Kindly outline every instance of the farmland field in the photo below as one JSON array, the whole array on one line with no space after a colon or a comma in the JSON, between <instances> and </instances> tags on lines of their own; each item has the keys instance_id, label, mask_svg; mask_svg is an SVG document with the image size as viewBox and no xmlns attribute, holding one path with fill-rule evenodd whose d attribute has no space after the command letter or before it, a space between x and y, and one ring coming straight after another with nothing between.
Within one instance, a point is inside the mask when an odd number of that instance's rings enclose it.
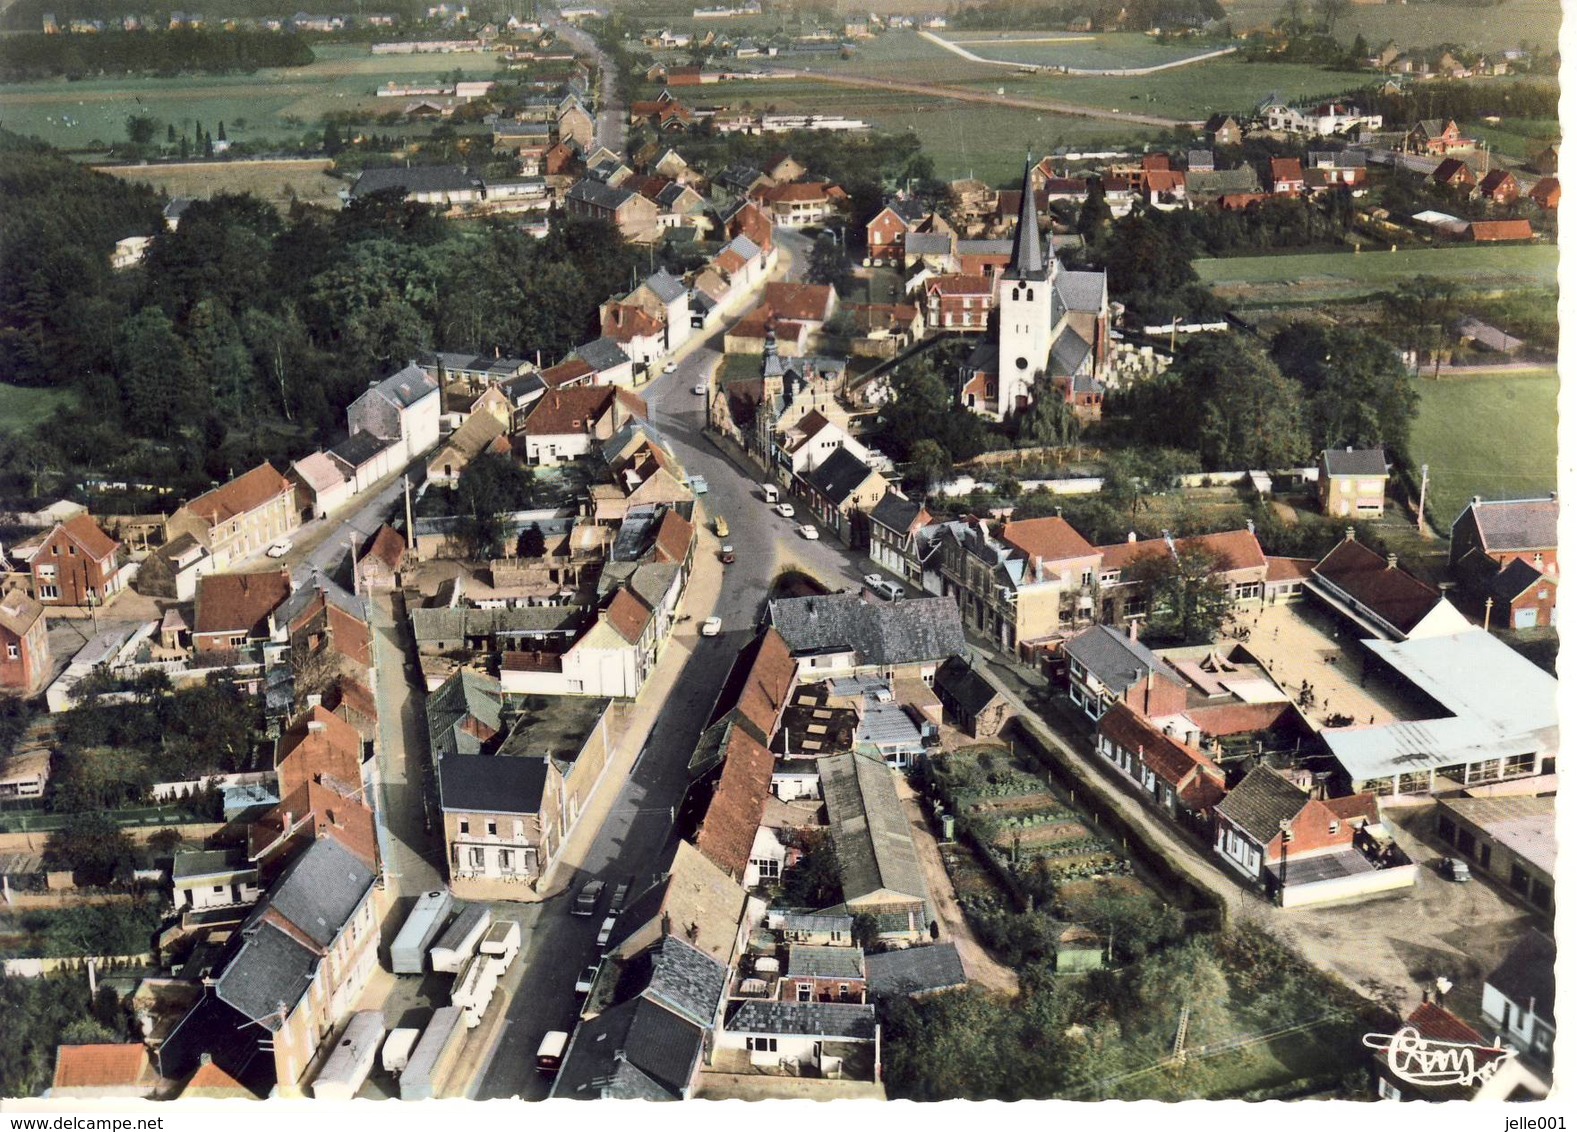
<instances>
[{"instance_id":1,"label":"farmland field","mask_svg":"<svg viewBox=\"0 0 1577 1132\"><path fill-rule=\"evenodd\" d=\"M311 204L337 206L337 193L347 183L329 174L331 163L328 159L303 160L205 162L175 165L124 166L100 166L100 171L131 181L145 183L172 197L206 198L221 192L248 193L280 206L287 206L293 198Z\"/></svg>"},{"instance_id":2,"label":"farmland field","mask_svg":"<svg viewBox=\"0 0 1577 1132\"><path fill-rule=\"evenodd\" d=\"M1540 497L1556 486L1556 408L1558 380L1554 375L1542 377L1424 380L1415 383L1420 395L1419 414L1413 426L1411 449L1415 462L1430 464L1429 506L1438 530L1452 521L1474 494L1490 498Z\"/></svg>"},{"instance_id":3,"label":"farmland field","mask_svg":"<svg viewBox=\"0 0 1577 1132\"><path fill-rule=\"evenodd\" d=\"M230 140L258 142L299 134L331 110L393 111L404 105L401 99L377 99L375 89L385 83L433 81L460 68L468 78L491 78L496 60L488 54L388 56L371 57L365 45L329 45L316 47L317 61L305 67L263 69L253 75L201 76L174 78L120 78L74 82L62 80L0 86L0 120L6 128L66 148L102 148L103 144L124 140L124 123L132 109L176 125L178 133L198 120L211 132L223 120Z\"/></svg>"},{"instance_id":4,"label":"farmland field","mask_svg":"<svg viewBox=\"0 0 1577 1132\"><path fill-rule=\"evenodd\" d=\"M1558 261L1558 248L1547 245L1532 246L1427 248L1357 254L1337 253L1279 256L1262 256L1195 260L1194 266L1201 279L1230 301L1240 304L1259 302L1304 302L1359 296L1421 276L1449 279L1482 290L1533 285L1554 287Z\"/></svg>"},{"instance_id":5,"label":"farmland field","mask_svg":"<svg viewBox=\"0 0 1577 1132\"><path fill-rule=\"evenodd\" d=\"M44 388L28 388L0 383L0 434L31 431L48 419L58 407L75 405L76 395L68 390Z\"/></svg>"},{"instance_id":6,"label":"farmland field","mask_svg":"<svg viewBox=\"0 0 1577 1132\"><path fill-rule=\"evenodd\" d=\"M957 31L938 36L982 58L1038 66L1062 66L1078 69L1119 69L1151 66L1178 61L1202 54L1208 49L1197 45L1179 46L1159 43L1144 34L1126 33L1091 35L1061 35L1052 32L1032 33L1009 32L997 33Z\"/></svg>"},{"instance_id":7,"label":"farmland field","mask_svg":"<svg viewBox=\"0 0 1577 1132\"><path fill-rule=\"evenodd\" d=\"M1353 5L1335 22L1333 35L1345 44L1361 33L1375 49L1392 39L1405 49L1424 47L1444 42L1457 43L1470 50L1502 50L1535 43L1554 46L1561 24L1561 0L1507 0L1493 5L1460 5L1437 2L1430 3ZM1238 31L1271 24L1287 12L1285 0L1223 0L1227 17Z\"/></svg>"}]
</instances>

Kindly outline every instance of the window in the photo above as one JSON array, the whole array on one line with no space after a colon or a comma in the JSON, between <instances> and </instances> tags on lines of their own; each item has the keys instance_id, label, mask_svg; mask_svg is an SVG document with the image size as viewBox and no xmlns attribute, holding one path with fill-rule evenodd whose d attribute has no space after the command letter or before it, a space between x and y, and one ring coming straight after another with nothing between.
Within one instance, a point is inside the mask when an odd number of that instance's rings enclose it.
<instances>
[{"instance_id":1,"label":"window","mask_svg":"<svg viewBox=\"0 0 1577 1132\"><path fill-rule=\"evenodd\" d=\"M38 575L41 580L52 581L57 577L57 568L52 564L43 564L38 567Z\"/></svg>"},{"instance_id":2,"label":"window","mask_svg":"<svg viewBox=\"0 0 1577 1132\"><path fill-rule=\"evenodd\" d=\"M20 653L19 646L14 643L7 643L7 655L8 659L13 660L19 659Z\"/></svg>"},{"instance_id":3,"label":"window","mask_svg":"<svg viewBox=\"0 0 1577 1132\"><path fill-rule=\"evenodd\" d=\"M68 546L68 554L71 556L75 556L76 552L76 549L74 545Z\"/></svg>"},{"instance_id":4,"label":"window","mask_svg":"<svg viewBox=\"0 0 1577 1132\"><path fill-rule=\"evenodd\" d=\"M488 836L492 837L497 835L497 822L491 820L486 823L486 831Z\"/></svg>"},{"instance_id":5,"label":"window","mask_svg":"<svg viewBox=\"0 0 1577 1132\"><path fill-rule=\"evenodd\" d=\"M812 983L808 982L801 982L796 984L796 993L797 1001L802 1002L808 1002L812 1001L814 988Z\"/></svg>"},{"instance_id":6,"label":"window","mask_svg":"<svg viewBox=\"0 0 1577 1132\"><path fill-rule=\"evenodd\" d=\"M765 882L777 880L779 876L779 863L776 859L768 858L752 862L756 867L760 881Z\"/></svg>"},{"instance_id":7,"label":"window","mask_svg":"<svg viewBox=\"0 0 1577 1132\"><path fill-rule=\"evenodd\" d=\"M761 1037L747 1036L747 1051L760 1052L777 1053L777 1039L773 1037Z\"/></svg>"},{"instance_id":8,"label":"window","mask_svg":"<svg viewBox=\"0 0 1577 1132\"><path fill-rule=\"evenodd\" d=\"M465 835L469 834L469 821L465 819L461 819L459 822L459 832L461 835Z\"/></svg>"},{"instance_id":9,"label":"window","mask_svg":"<svg viewBox=\"0 0 1577 1132\"><path fill-rule=\"evenodd\" d=\"M470 867L474 869L481 869L485 867L485 850L480 847L476 847L469 850L470 863Z\"/></svg>"},{"instance_id":10,"label":"window","mask_svg":"<svg viewBox=\"0 0 1577 1132\"><path fill-rule=\"evenodd\" d=\"M513 861L514 853L510 850L500 850L498 854L498 864L500 871L507 872L514 872L514 867Z\"/></svg>"},{"instance_id":11,"label":"window","mask_svg":"<svg viewBox=\"0 0 1577 1132\"><path fill-rule=\"evenodd\" d=\"M226 891L226 887L223 885L214 885L212 891L216 894L222 894Z\"/></svg>"}]
</instances>

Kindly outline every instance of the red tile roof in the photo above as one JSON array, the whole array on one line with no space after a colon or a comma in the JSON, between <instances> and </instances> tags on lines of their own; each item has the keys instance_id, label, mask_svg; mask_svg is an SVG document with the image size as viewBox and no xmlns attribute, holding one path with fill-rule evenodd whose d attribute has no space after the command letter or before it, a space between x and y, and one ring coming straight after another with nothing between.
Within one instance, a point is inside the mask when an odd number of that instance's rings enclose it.
<instances>
[{"instance_id":1,"label":"red tile roof","mask_svg":"<svg viewBox=\"0 0 1577 1132\"><path fill-rule=\"evenodd\" d=\"M1175 540L1179 552L1191 549L1201 549L1213 555L1219 560L1221 572L1267 567L1268 562L1254 534L1246 530L1187 537ZM1141 558L1170 554L1165 538L1131 541L1099 547L1103 568L1126 570Z\"/></svg>"},{"instance_id":2,"label":"red tile roof","mask_svg":"<svg viewBox=\"0 0 1577 1132\"><path fill-rule=\"evenodd\" d=\"M1531 240L1534 236L1530 221L1525 219L1470 222L1468 227L1474 242L1485 242Z\"/></svg>"},{"instance_id":3,"label":"red tile roof","mask_svg":"<svg viewBox=\"0 0 1577 1132\"><path fill-rule=\"evenodd\" d=\"M730 730L721 773L695 839L696 847L714 864L738 881L742 879L749 861L750 853L770 789L775 758L771 751L741 728L736 726Z\"/></svg>"},{"instance_id":4,"label":"red tile roof","mask_svg":"<svg viewBox=\"0 0 1577 1132\"><path fill-rule=\"evenodd\" d=\"M741 717L750 723L762 741L768 741L776 727L782 711L796 683L797 665L785 641L775 628L769 628L761 638L760 646L739 695L736 707Z\"/></svg>"},{"instance_id":5,"label":"red tile roof","mask_svg":"<svg viewBox=\"0 0 1577 1132\"><path fill-rule=\"evenodd\" d=\"M248 513L293 490L285 477L266 462L219 487L196 498L187 505L187 509L205 520L213 526Z\"/></svg>"},{"instance_id":6,"label":"red tile roof","mask_svg":"<svg viewBox=\"0 0 1577 1132\"><path fill-rule=\"evenodd\" d=\"M403 561L406 545L404 537L388 524L382 524L363 557L376 558L392 570L398 570Z\"/></svg>"},{"instance_id":7,"label":"red tile roof","mask_svg":"<svg viewBox=\"0 0 1577 1132\"><path fill-rule=\"evenodd\" d=\"M1266 578L1267 582L1275 582L1306 579L1312 572L1317 560L1308 559L1266 556L1268 567Z\"/></svg>"},{"instance_id":8,"label":"red tile roof","mask_svg":"<svg viewBox=\"0 0 1577 1132\"><path fill-rule=\"evenodd\" d=\"M231 633L255 637L267 635L267 619L291 594L291 584L289 570L279 569L260 573L216 574L199 578L196 595L194 634Z\"/></svg>"},{"instance_id":9,"label":"red tile roof","mask_svg":"<svg viewBox=\"0 0 1577 1132\"><path fill-rule=\"evenodd\" d=\"M1405 634L1423 620L1442 599L1438 591L1397 566L1390 566L1386 558L1353 539L1344 539L1315 566L1314 575L1343 592Z\"/></svg>"},{"instance_id":10,"label":"red tile roof","mask_svg":"<svg viewBox=\"0 0 1577 1132\"><path fill-rule=\"evenodd\" d=\"M637 643L653 616L653 611L628 589L622 586L616 592L606 611L607 623L627 642L633 645Z\"/></svg>"},{"instance_id":11,"label":"red tile roof","mask_svg":"<svg viewBox=\"0 0 1577 1132\"><path fill-rule=\"evenodd\" d=\"M836 194L831 191L834 187L825 182L795 182L787 184L774 186L761 186L753 190L751 194L754 199L770 203L817 202L835 198Z\"/></svg>"},{"instance_id":12,"label":"red tile roof","mask_svg":"<svg viewBox=\"0 0 1577 1132\"><path fill-rule=\"evenodd\" d=\"M1205 736L1218 737L1258 733L1271 729L1286 715L1294 711L1290 704L1284 701L1258 704L1224 703L1189 708L1186 713Z\"/></svg>"},{"instance_id":13,"label":"red tile roof","mask_svg":"<svg viewBox=\"0 0 1577 1132\"><path fill-rule=\"evenodd\" d=\"M1270 164L1272 181L1302 181L1304 176L1302 165L1300 160L1296 158L1272 158Z\"/></svg>"},{"instance_id":14,"label":"red tile roof","mask_svg":"<svg viewBox=\"0 0 1577 1132\"><path fill-rule=\"evenodd\" d=\"M695 534L693 525L675 510L669 509L659 525L655 539L656 561L677 564L683 563L687 557Z\"/></svg>"},{"instance_id":15,"label":"red tile roof","mask_svg":"<svg viewBox=\"0 0 1577 1132\"><path fill-rule=\"evenodd\" d=\"M926 282L927 294L965 295L979 295L990 296L994 290L990 280L981 275L957 274L946 274L933 277Z\"/></svg>"},{"instance_id":16,"label":"red tile roof","mask_svg":"<svg viewBox=\"0 0 1577 1132\"><path fill-rule=\"evenodd\" d=\"M822 321L827 317L827 313L834 300L833 288L827 285L776 282L767 284L764 289L762 306L771 309L776 317L800 321Z\"/></svg>"},{"instance_id":17,"label":"red tile roof","mask_svg":"<svg viewBox=\"0 0 1577 1132\"><path fill-rule=\"evenodd\" d=\"M360 772L362 737L354 726L325 708L317 705L293 719L278 741L275 766L282 797L287 796L309 782L320 781L326 776L346 790L355 790L361 786Z\"/></svg>"},{"instance_id":18,"label":"red tile roof","mask_svg":"<svg viewBox=\"0 0 1577 1132\"><path fill-rule=\"evenodd\" d=\"M1486 1038L1470 1025L1435 1003L1423 1002L1407 1018L1406 1024L1416 1029L1421 1037L1437 1041L1488 1046Z\"/></svg>"},{"instance_id":19,"label":"red tile roof","mask_svg":"<svg viewBox=\"0 0 1577 1132\"><path fill-rule=\"evenodd\" d=\"M121 544L103 531L89 514L85 512L74 516L59 525L68 535L91 559L100 560L113 554Z\"/></svg>"},{"instance_id":20,"label":"red tile roof","mask_svg":"<svg viewBox=\"0 0 1577 1132\"><path fill-rule=\"evenodd\" d=\"M53 1084L54 1089L133 1087L145 1086L151 1090L157 1079L145 1046L140 1043L63 1045L57 1048Z\"/></svg>"},{"instance_id":21,"label":"red tile roof","mask_svg":"<svg viewBox=\"0 0 1577 1132\"><path fill-rule=\"evenodd\" d=\"M1048 517L1005 523L1001 529L1001 539L1030 557L1037 556L1048 562L1096 555L1097 551L1070 524L1060 517Z\"/></svg>"},{"instance_id":22,"label":"red tile roof","mask_svg":"<svg viewBox=\"0 0 1577 1132\"><path fill-rule=\"evenodd\" d=\"M615 398L615 388L607 386L579 386L575 387L552 389L542 396L531 409L522 426L523 433L535 436L577 434L591 432L593 423L609 411Z\"/></svg>"},{"instance_id":23,"label":"red tile roof","mask_svg":"<svg viewBox=\"0 0 1577 1132\"><path fill-rule=\"evenodd\" d=\"M1339 798L1325 798L1324 804L1339 820L1348 821L1363 817L1369 823L1378 823L1380 819L1380 811L1377 796L1366 792Z\"/></svg>"},{"instance_id":24,"label":"red tile roof","mask_svg":"<svg viewBox=\"0 0 1577 1132\"><path fill-rule=\"evenodd\" d=\"M209 1061L202 1064L191 1077L180 1094L183 1099L228 1099L232 1098L249 1099L261 1099L252 1090L248 1089L215 1063Z\"/></svg>"},{"instance_id":25,"label":"red tile roof","mask_svg":"<svg viewBox=\"0 0 1577 1132\"><path fill-rule=\"evenodd\" d=\"M622 343L628 343L638 338L662 335L665 328L663 323L639 307L621 304L604 312L602 323L602 335Z\"/></svg>"},{"instance_id":26,"label":"red tile roof","mask_svg":"<svg viewBox=\"0 0 1577 1132\"><path fill-rule=\"evenodd\" d=\"M1103 715L1098 731L1119 747L1134 754L1154 773L1186 797L1186 785L1191 784L1194 776L1211 780L1218 796L1225 796L1225 775L1207 755L1163 733L1126 703L1118 701Z\"/></svg>"},{"instance_id":27,"label":"red tile roof","mask_svg":"<svg viewBox=\"0 0 1577 1132\"><path fill-rule=\"evenodd\" d=\"M542 371L540 375L545 383L551 388L558 388L590 376L596 372L592 367L578 358L574 358Z\"/></svg>"}]
</instances>

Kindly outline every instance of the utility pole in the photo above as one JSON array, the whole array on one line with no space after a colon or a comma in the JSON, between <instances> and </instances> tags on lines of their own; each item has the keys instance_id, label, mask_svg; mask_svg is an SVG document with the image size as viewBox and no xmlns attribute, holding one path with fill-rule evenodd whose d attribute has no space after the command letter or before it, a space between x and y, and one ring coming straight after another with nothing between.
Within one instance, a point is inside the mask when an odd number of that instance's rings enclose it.
<instances>
[{"instance_id":1,"label":"utility pole","mask_svg":"<svg viewBox=\"0 0 1577 1132\"><path fill-rule=\"evenodd\" d=\"M1428 484L1429 470L1428 464L1422 464L1421 469L1420 498L1419 497L1417 524L1420 536L1425 535L1425 498Z\"/></svg>"},{"instance_id":2,"label":"utility pole","mask_svg":"<svg viewBox=\"0 0 1577 1132\"><path fill-rule=\"evenodd\" d=\"M404 493L406 528L405 535L408 549L414 548L414 527L410 491L409 476L402 476Z\"/></svg>"}]
</instances>

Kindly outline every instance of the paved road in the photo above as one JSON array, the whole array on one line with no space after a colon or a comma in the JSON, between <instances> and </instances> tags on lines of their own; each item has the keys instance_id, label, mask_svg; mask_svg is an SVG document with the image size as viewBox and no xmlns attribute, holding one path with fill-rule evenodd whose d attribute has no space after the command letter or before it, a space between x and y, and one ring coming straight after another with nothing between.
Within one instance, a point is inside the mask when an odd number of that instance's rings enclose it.
<instances>
[{"instance_id":1,"label":"paved road","mask_svg":"<svg viewBox=\"0 0 1577 1132\"><path fill-rule=\"evenodd\" d=\"M719 356L710 344L690 351L674 374L663 376L643 389L654 423L663 431L687 472L705 476L711 489L701 500L709 515L727 516L738 561L723 572L720 594L710 611L686 599L693 619L712 613L724 619L721 636L697 639L671 694L657 710L651 738L572 879L570 892L593 875L614 883L633 876L632 895L665 869L674 848L671 810L683 797L688 759L735 656L754 634L772 578L785 565L808 571L833 588L859 582L859 559L828 539L812 542L795 535L791 522L770 512L753 477L733 463L702 433L705 398L691 391L712 372ZM596 960L595 938L600 917L580 918L568 916L569 897L559 896L540 904L522 983L510 1001L500 1039L473 1093L477 1099L512 1097L544 1099L549 1085L535 1072L533 1058L542 1036L550 1030L573 1031L579 1002L572 989L576 973ZM806 260L807 240L791 232L779 235L794 260L791 277ZM698 553L713 553L706 539Z\"/></svg>"},{"instance_id":2,"label":"paved road","mask_svg":"<svg viewBox=\"0 0 1577 1132\"><path fill-rule=\"evenodd\" d=\"M589 34L564 20L556 12L546 18L559 36L578 51L591 56L596 60L599 80L595 144L620 154L624 153L626 123L626 109L618 97L616 74L612 63Z\"/></svg>"}]
</instances>

